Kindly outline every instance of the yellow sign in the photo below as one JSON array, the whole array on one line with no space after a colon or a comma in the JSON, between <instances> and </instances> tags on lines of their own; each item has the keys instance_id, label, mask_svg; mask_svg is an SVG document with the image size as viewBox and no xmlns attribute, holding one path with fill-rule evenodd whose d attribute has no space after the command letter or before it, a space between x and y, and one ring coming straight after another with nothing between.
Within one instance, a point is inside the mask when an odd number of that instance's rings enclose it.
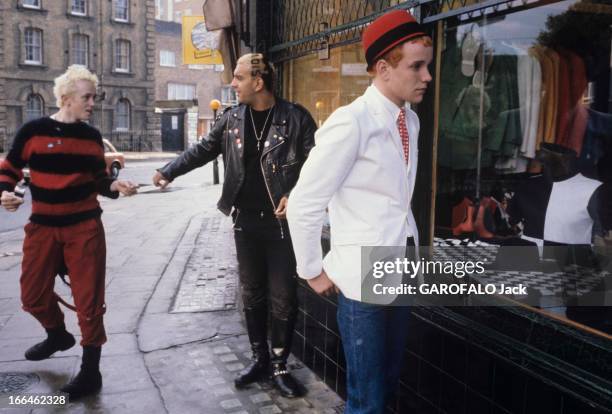
<instances>
[{"instance_id":1,"label":"yellow sign","mask_svg":"<svg viewBox=\"0 0 612 414\"><path fill-rule=\"evenodd\" d=\"M206 65L217 64L223 64L221 53L217 49L219 41L219 32L210 32L206 29L203 16L182 16L182 36L183 64L202 64Z\"/></svg>"}]
</instances>

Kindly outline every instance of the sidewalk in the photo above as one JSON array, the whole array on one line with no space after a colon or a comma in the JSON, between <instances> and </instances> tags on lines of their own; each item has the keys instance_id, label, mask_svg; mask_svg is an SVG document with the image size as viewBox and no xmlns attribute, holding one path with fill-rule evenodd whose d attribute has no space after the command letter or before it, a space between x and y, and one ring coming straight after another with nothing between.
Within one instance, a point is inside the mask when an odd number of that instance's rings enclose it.
<instances>
[{"instance_id":1,"label":"sidewalk","mask_svg":"<svg viewBox=\"0 0 612 414\"><path fill-rule=\"evenodd\" d=\"M137 161L160 160L171 160L177 157L180 152L122 152L124 155L126 161ZM7 155L6 151L5 153L0 152L0 159L5 159Z\"/></svg>"},{"instance_id":2,"label":"sidewalk","mask_svg":"<svg viewBox=\"0 0 612 414\"><path fill-rule=\"evenodd\" d=\"M289 361L294 373L306 386L309 393L303 398L290 400L282 397L266 382L255 384L247 390L235 391L232 382L235 373L247 364L250 355L247 337L237 305L237 271L230 220L220 214L215 206L222 187L210 185L211 170L207 167L175 181L168 191L155 190L133 197L102 201L108 246L106 296L108 310L105 319L108 341L103 350L101 365L104 384L101 394L61 407L0 408L1 413L203 413L335 413L341 411L342 401L322 381L295 359ZM37 393L53 394L79 370L81 348L77 346L44 361L32 362L24 360L23 353L26 348L44 337L43 331L34 319L20 309L18 282L21 257L20 248L23 230L0 234L0 397ZM79 333L74 312L65 311L68 330ZM69 290L58 281L55 290L71 303Z\"/></svg>"},{"instance_id":3,"label":"sidewalk","mask_svg":"<svg viewBox=\"0 0 612 414\"><path fill-rule=\"evenodd\" d=\"M177 157L180 152L123 152L126 161L138 161L161 160L171 160ZM0 153L0 159L2 156Z\"/></svg>"}]
</instances>

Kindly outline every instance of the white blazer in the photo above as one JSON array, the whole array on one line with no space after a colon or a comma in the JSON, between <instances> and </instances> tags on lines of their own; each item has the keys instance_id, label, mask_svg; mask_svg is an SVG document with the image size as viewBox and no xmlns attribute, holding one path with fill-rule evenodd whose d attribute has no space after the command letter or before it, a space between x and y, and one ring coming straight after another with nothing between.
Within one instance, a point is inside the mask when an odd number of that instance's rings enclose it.
<instances>
[{"instance_id":1,"label":"white blazer","mask_svg":"<svg viewBox=\"0 0 612 414\"><path fill-rule=\"evenodd\" d=\"M287 216L297 263L297 272L301 278L308 279L318 276L323 269L347 298L361 301L361 246L405 246L407 238L413 236L418 247L418 232L410 206L417 170L419 121L417 114L408 108L406 116L410 141L409 164L405 162L401 140L395 119L385 107L390 103L374 86L370 86L362 96L346 106L338 108L315 134L315 145L301 171L299 179L289 198ZM331 230L331 251L322 259L321 233L328 207Z\"/></svg>"}]
</instances>

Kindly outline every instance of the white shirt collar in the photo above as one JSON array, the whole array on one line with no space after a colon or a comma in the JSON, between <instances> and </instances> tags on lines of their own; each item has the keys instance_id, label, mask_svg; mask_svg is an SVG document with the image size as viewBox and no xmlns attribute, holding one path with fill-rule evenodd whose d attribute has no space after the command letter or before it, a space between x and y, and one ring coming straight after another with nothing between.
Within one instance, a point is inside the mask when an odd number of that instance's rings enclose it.
<instances>
[{"instance_id":1,"label":"white shirt collar","mask_svg":"<svg viewBox=\"0 0 612 414\"><path fill-rule=\"evenodd\" d=\"M383 107L388 114L396 122L398 118L400 113L400 108L392 101L381 92L374 84L369 87L382 104ZM404 107L406 110L410 107L405 103Z\"/></svg>"}]
</instances>

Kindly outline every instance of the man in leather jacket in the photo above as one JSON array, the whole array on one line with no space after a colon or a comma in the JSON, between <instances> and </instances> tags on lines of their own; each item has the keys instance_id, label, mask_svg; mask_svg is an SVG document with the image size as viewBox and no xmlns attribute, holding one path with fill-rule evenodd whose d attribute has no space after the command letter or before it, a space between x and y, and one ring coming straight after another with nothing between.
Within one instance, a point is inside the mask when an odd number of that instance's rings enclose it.
<instances>
[{"instance_id":1,"label":"man in leather jacket","mask_svg":"<svg viewBox=\"0 0 612 414\"><path fill-rule=\"evenodd\" d=\"M225 172L222 194L217 206L226 215L232 214L240 278L247 330L253 353L253 362L235 378L235 387L240 388L271 374L275 384L283 396L292 397L301 395L301 388L287 370L286 363L290 351L293 328L297 311L297 294L296 263L285 215L288 196L297 181L302 166L314 142L315 122L306 109L275 96L273 92L274 68L261 53L243 55L238 61L231 84L241 104L227 109L217 120L207 137L191 147L176 159L160 169L153 177L154 184L163 188L174 179L223 155ZM272 358L268 350L267 336L268 302L270 311Z\"/></svg>"}]
</instances>

